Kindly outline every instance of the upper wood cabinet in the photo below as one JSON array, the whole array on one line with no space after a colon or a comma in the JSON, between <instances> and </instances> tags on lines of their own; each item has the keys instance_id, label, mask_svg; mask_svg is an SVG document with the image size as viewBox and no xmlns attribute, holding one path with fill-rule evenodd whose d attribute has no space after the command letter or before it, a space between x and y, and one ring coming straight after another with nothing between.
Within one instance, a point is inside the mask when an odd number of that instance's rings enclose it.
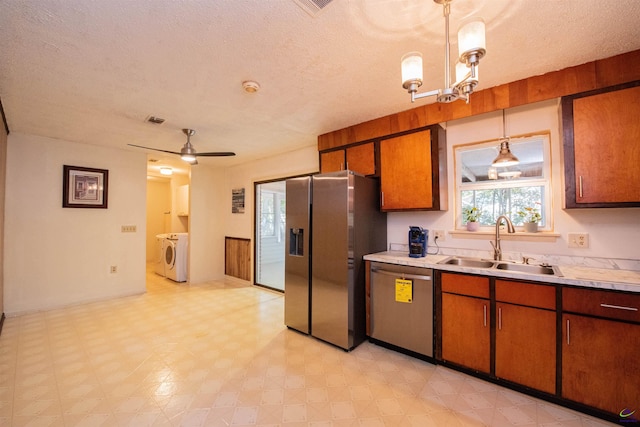
<instances>
[{"instance_id":1,"label":"upper wood cabinet","mask_svg":"<svg viewBox=\"0 0 640 427\"><path fill-rule=\"evenodd\" d=\"M444 146L444 130L439 126L432 127L416 132L410 133L380 141L381 210L386 211L415 210L447 210L446 169L446 152Z\"/></svg>"},{"instance_id":2,"label":"upper wood cabinet","mask_svg":"<svg viewBox=\"0 0 640 427\"><path fill-rule=\"evenodd\" d=\"M341 149L330 151L320 153L320 173L332 172L347 169L363 175L375 175L376 171L375 154L375 142L355 145Z\"/></svg>"},{"instance_id":3,"label":"upper wood cabinet","mask_svg":"<svg viewBox=\"0 0 640 427\"><path fill-rule=\"evenodd\" d=\"M640 207L640 175L637 171L640 160L640 103L640 80L627 84L570 96L562 98L562 114L564 145L565 191L565 208L624 207Z\"/></svg>"}]
</instances>

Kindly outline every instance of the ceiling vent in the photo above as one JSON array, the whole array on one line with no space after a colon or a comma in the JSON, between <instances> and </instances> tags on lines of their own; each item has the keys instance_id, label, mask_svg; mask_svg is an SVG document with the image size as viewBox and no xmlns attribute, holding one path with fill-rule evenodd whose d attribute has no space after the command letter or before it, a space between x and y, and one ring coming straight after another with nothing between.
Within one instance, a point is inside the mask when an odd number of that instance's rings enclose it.
<instances>
[{"instance_id":1,"label":"ceiling vent","mask_svg":"<svg viewBox=\"0 0 640 427\"><path fill-rule=\"evenodd\" d=\"M324 8L330 4L334 0L293 0L297 4L310 15L313 17L317 16Z\"/></svg>"},{"instance_id":2,"label":"ceiling vent","mask_svg":"<svg viewBox=\"0 0 640 427\"><path fill-rule=\"evenodd\" d=\"M155 116L151 115L144 120L153 124L161 124L165 122L165 119Z\"/></svg>"}]
</instances>

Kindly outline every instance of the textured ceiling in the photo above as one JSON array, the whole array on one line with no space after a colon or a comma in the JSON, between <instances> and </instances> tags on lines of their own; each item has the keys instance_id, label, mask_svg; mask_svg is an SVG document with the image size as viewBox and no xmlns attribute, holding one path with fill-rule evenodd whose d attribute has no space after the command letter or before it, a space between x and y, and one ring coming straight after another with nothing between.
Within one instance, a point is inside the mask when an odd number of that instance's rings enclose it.
<instances>
[{"instance_id":1,"label":"textured ceiling","mask_svg":"<svg viewBox=\"0 0 640 427\"><path fill-rule=\"evenodd\" d=\"M413 107L400 82L400 57L408 51L421 50L425 59L425 91L444 86L444 21L441 7L430 0L335 0L313 16L293 0L1 0L0 5L0 93L10 131L133 150L127 143L178 151L185 141L181 128L189 127L198 131L191 141L198 151L236 151L236 158L200 158L200 164L227 166L316 144L317 135ZM461 20L473 14L484 18L487 29L487 54L481 62L478 90L640 48L640 0L454 0L451 6L452 52L457 52L455 33ZM244 80L256 80L261 86L259 93L246 94L241 87ZM150 114L167 119L163 125L153 125L144 121Z\"/></svg>"}]
</instances>

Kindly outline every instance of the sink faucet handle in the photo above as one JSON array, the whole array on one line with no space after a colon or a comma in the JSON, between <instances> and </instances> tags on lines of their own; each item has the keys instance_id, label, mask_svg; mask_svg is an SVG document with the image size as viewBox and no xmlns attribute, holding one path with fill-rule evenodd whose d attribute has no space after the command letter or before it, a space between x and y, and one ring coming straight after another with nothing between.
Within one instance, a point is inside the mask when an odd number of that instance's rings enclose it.
<instances>
[{"instance_id":1,"label":"sink faucet handle","mask_svg":"<svg viewBox=\"0 0 640 427\"><path fill-rule=\"evenodd\" d=\"M535 260L535 258L526 256L523 256L522 259L523 264L529 264L530 261Z\"/></svg>"}]
</instances>

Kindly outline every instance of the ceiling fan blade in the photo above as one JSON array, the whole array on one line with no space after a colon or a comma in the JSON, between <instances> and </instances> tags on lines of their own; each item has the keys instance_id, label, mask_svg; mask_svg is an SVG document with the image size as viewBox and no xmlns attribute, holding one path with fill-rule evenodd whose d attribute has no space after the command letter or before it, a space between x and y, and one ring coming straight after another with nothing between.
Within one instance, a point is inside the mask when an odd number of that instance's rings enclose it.
<instances>
[{"instance_id":1,"label":"ceiling fan blade","mask_svg":"<svg viewBox=\"0 0 640 427\"><path fill-rule=\"evenodd\" d=\"M233 156L237 155L233 152L207 152L205 153L195 153L196 158L197 157L199 156L204 157L220 157L229 156Z\"/></svg>"},{"instance_id":2,"label":"ceiling fan blade","mask_svg":"<svg viewBox=\"0 0 640 427\"><path fill-rule=\"evenodd\" d=\"M148 147L132 144L127 144L127 145L139 148L147 149L157 151L162 152L179 155L182 153L178 152L172 151Z\"/></svg>"}]
</instances>

